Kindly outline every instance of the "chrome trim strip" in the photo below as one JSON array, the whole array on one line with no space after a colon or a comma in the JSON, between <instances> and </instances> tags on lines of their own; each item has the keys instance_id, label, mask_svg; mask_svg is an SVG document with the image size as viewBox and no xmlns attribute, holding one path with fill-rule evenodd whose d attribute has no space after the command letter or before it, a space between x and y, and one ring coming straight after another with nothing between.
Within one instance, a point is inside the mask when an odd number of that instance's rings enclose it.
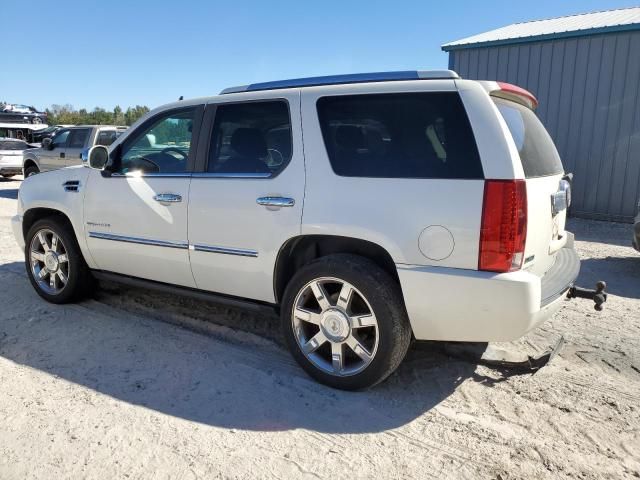
<instances>
[{"instance_id":1,"label":"chrome trim strip","mask_svg":"<svg viewBox=\"0 0 640 480\"><path fill-rule=\"evenodd\" d=\"M204 172L192 173L193 178L229 178L260 179L271 178L272 174L270 173L224 173Z\"/></svg>"},{"instance_id":2,"label":"chrome trim strip","mask_svg":"<svg viewBox=\"0 0 640 480\"><path fill-rule=\"evenodd\" d=\"M188 172L180 173L139 173L133 172L121 173L115 172L111 174L111 177L128 178L156 177L163 178L187 178L192 176L192 174Z\"/></svg>"},{"instance_id":3,"label":"chrome trim strip","mask_svg":"<svg viewBox=\"0 0 640 480\"><path fill-rule=\"evenodd\" d=\"M265 179L273 177L271 173L214 173L210 172L180 173L139 173L131 172L123 173L113 172L110 177L125 178L142 178L147 177L170 178L186 178L190 177L195 178L231 178L254 179Z\"/></svg>"},{"instance_id":4,"label":"chrome trim strip","mask_svg":"<svg viewBox=\"0 0 640 480\"><path fill-rule=\"evenodd\" d=\"M254 250L234 248L219 247L215 246L211 246L199 244L196 244L191 246L194 251L199 251L203 252L224 254L248 257L252 257L254 258L258 257L258 252Z\"/></svg>"},{"instance_id":5,"label":"chrome trim strip","mask_svg":"<svg viewBox=\"0 0 640 480\"><path fill-rule=\"evenodd\" d=\"M131 243L172 248L183 249L188 249L189 247L188 243L161 240L157 240L138 237L134 237L110 234L108 233L89 231L89 237L98 239Z\"/></svg>"}]
</instances>

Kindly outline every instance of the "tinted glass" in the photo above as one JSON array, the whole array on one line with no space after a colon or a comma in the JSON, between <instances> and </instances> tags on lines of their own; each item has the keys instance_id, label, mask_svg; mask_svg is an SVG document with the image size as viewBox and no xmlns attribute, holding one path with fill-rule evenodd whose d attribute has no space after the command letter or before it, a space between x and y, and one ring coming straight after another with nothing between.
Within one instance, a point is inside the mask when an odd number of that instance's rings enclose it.
<instances>
[{"instance_id":1,"label":"tinted glass","mask_svg":"<svg viewBox=\"0 0 640 480\"><path fill-rule=\"evenodd\" d=\"M162 115L150 123L144 124L125 142L119 168L115 170L120 173L140 172L145 173L181 173L187 171L195 112L195 107L171 112Z\"/></svg>"},{"instance_id":2,"label":"tinted glass","mask_svg":"<svg viewBox=\"0 0 640 480\"><path fill-rule=\"evenodd\" d=\"M115 130L103 131L98 132L95 143L97 145L108 146L112 144L118 136Z\"/></svg>"},{"instance_id":3,"label":"tinted glass","mask_svg":"<svg viewBox=\"0 0 640 480\"><path fill-rule=\"evenodd\" d=\"M0 150L11 151L18 151L25 150L31 148L26 142L22 141L0 141Z\"/></svg>"},{"instance_id":4,"label":"tinted glass","mask_svg":"<svg viewBox=\"0 0 640 480\"><path fill-rule=\"evenodd\" d=\"M287 103L281 101L264 101L222 105L218 105L209 151L208 171L213 173L230 174L260 174L272 176L280 172L288 163L292 154L291 125Z\"/></svg>"},{"instance_id":5,"label":"tinted glass","mask_svg":"<svg viewBox=\"0 0 640 480\"><path fill-rule=\"evenodd\" d=\"M518 150L526 178L554 175L565 172L559 155L551 137L533 111L526 107L514 102L498 98L493 98L508 127Z\"/></svg>"},{"instance_id":6,"label":"tinted glass","mask_svg":"<svg viewBox=\"0 0 640 480\"><path fill-rule=\"evenodd\" d=\"M53 137L52 142L52 146L55 148L65 147L69 136L70 132L69 130L62 130L59 132Z\"/></svg>"},{"instance_id":7,"label":"tinted glass","mask_svg":"<svg viewBox=\"0 0 640 480\"><path fill-rule=\"evenodd\" d=\"M343 176L401 178L458 178L474 179L483 178L482 167L472 131L459 95L454 92L383 94L326 97L319 99L317 105L321 128L330 162L336 174Z\"/></svg>"},{"instance_id":8,"label":"tinted glass","mask_svg":"<svg viewBox=\"0 0 640 480\"><path fill-rule=\"evenodd\" d=\"M90 129L73 129L70 134L68 143L67 148L83 148L85 144L90 133Z\"/></svg>"}]
</instances>

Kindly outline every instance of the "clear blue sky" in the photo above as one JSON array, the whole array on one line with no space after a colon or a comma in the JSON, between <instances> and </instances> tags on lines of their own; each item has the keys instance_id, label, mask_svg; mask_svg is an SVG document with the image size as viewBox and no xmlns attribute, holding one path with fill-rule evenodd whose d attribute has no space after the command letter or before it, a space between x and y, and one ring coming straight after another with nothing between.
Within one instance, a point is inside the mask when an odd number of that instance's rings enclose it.
<instances>
[{"instance_id":1,"label":"clear blue sky","mask_svg":"<svg viewBox=\"0 0 640 480\"><path fill-rule=\"evenodd\" d=\"M436 2L391 0L256 1L122 0L83 1L47 0L3 1L1 8L2 67L0 71L0 100L30 104L43 109L52 104L70 103L77 108L147 105L152 107L175 100L182 94L185 98L216 94L226 86L293 77L373 71L446 68L448 56L439 49L441 44L515 22L636 5L638 1L563 0L497 1L452 0Z\"/></svg>"}]
</instances>

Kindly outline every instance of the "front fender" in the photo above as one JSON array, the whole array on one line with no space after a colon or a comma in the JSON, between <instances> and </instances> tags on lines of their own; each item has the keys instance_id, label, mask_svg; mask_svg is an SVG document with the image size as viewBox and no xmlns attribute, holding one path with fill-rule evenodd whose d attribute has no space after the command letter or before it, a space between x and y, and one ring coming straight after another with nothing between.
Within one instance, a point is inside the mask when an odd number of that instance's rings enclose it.
<instances>
[{"instance_id":1,"label":"front fender","mask_svg":"<svg viewBox=\"0 0 640 480\"><path fill-rule=\"evenodd\" d=\"M93 267L93 261L88 250L84 233L83 214L84 190L91 169L80 166L76 166L38 174L25 179L22 184L19 191L19 214L24 219L33 209L47 209L62 213L69 219L84 257L90 267ZM69 181L78 181L78 191L67 190L64 184Z\"/></svg>"}]
</instances>

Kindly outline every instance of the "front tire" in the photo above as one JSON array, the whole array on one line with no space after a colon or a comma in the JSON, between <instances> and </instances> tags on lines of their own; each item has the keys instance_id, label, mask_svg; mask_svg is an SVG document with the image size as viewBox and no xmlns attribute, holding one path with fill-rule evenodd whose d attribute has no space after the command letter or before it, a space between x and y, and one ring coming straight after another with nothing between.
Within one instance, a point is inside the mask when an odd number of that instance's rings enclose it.
<instances>
[{"instance_id":1,"label":"front tire","mask_svg":"<svg viewBox=\"0 0 640 480\"><path fill-rule=\"evenodd\" d=\"M24 170L24 178L27 178L33 175L35 175L39 173L39 169L36 166L32 165L31 165Z\"/></svg>"},{"instance_id":2,"label":"front tire","mask_svg":"<svg viewBox=\"0 0 640 480\"><path fill-rule=\"evenodd\" d=\"M25 250L25 261L27 273L32 286L41 297L52 303L60 304L72 302L85 294L92 283L91 275L82 255L73 230L67 222L55 217L49 217L38 221L33 224L26 235Z\"/></svg>"},{"instance_id":3,"label":"front tire","mask_svg":"<svg viewBox=\"0 0 640 480\"><path fill-rule=\"evenodd\" d=\"M405 356L411 342L411 331L399 285L383 270L368 259L354 255L338 254L320 258L304 266L296 273L287 286L282 303L281 317L283 334L293 356L307 373L320 382L335 388L347 390L356 390L370 387L384 380L397 368Z\"/></svg>"}]
</instances>

